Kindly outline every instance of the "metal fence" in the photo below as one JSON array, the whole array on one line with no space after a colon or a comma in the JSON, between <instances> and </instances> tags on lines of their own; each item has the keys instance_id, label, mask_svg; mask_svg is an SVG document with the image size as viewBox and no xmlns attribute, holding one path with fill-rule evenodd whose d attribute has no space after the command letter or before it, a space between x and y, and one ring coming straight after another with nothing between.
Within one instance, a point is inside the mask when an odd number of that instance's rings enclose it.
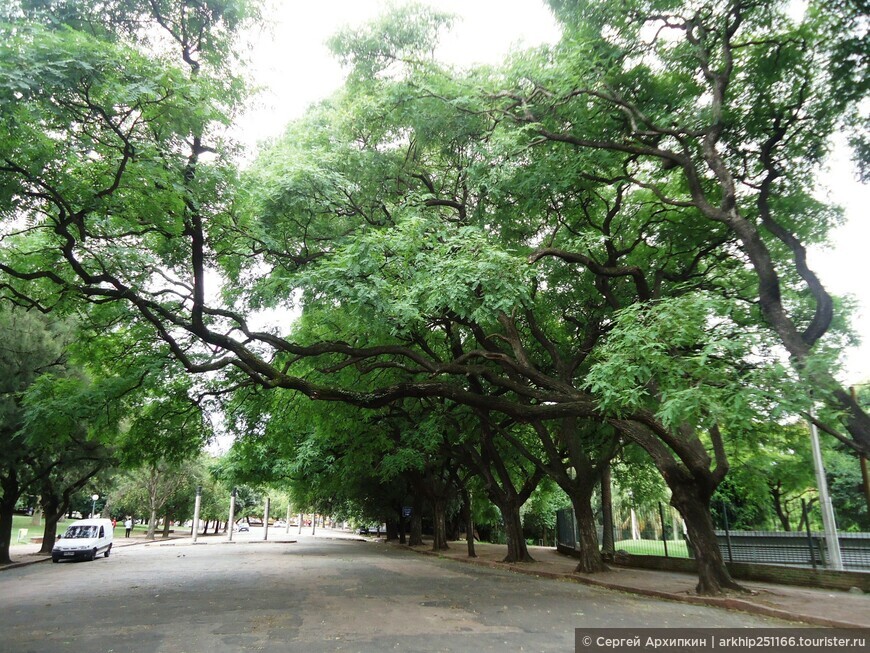
<instances>
[{"instance_id":1,"label":"metal fence","mask_svg":"<svg viewBox=\"0 0 870 653\"><path fill-rule=\"evenodd\" d=\"M718 515L726 526L716 531L723 558L729 562L772 564L812 568L829 568L831 564L824 533L806 530L799 532L759 530L733 530L728 527L727 510L720 510ZM653 509L631 508L615 511L613 530L614 551L630 554L685 558L693 557L692 547L687 537L684 523L675 509L661 504ZM838 539L843 566L846 570L870 572L870 533L838 533ZM577 525L571 507L557 511L557 535L559 544L576 549ZM603 545L603 527L598 523L599 545Z\"/></svg>"}]
</instances>

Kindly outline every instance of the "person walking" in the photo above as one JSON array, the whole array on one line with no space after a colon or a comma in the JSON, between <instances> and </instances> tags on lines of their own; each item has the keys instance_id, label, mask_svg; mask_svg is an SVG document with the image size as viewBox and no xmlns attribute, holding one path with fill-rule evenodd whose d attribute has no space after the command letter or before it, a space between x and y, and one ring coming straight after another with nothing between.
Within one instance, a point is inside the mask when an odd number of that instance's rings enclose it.
<instances>
[{"instance_id":1,"label":"person walking","mask_svg":"<svg viewBox=\"0 0 870 653\"><path fill-rule=\"evenodd\" d=\"M131 517L128 515L124 523L125 531L125 538L129 538L133 527L133 522Z\"/></svg>"}]
</instances>

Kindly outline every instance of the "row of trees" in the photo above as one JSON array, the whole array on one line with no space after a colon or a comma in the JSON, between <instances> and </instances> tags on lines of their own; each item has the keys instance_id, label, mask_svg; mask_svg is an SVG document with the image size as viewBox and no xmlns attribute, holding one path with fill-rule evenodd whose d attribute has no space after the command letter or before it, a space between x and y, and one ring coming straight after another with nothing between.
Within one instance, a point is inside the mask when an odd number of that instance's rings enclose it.
<instances>
[{"instance_id":1,"label":"row of trees","mask_svg":"<svg viewBox=\"0 0 870 653\"><path fill-rule=\"evenodd\" d=\"M864 25L851 3L810 3L798 18L777 2L549 2L564 31L558 45L515 55L499 67L456 71L440 65L431 54L450 17L419 7L403 8L368 27L339 34L331 44L350 72L345 87L297 121L243 173L225 131L245 99L233 40L257 11L241 0L131 0L100 5L69 0L55 4L9 3L0 48L0 123L10 136L0 146L0 209L3 219L0 286L8 302L58 313L90 304L89 320L144 344L156 338L187 372L203 374L211 394L229 398L229 419L242 426L257 463L277 474L386 465L391 479L410 473L433 507L436 533L443 533L447 486L470 492L473 477L502 512L512 559L527 556L518 523L519 508L545 476L569 495L581 527L581 571L602 570L591 505L594 489L615 456L629 445L653 462L684 519L699 562L699 591L712 594L732 585L713 535L709 501L728 473L730 448L763 446L771 423L810 415L813 402L825 404L812 419L854 452L870 453L870 417L835 379L838 354L850 341L845 304L828 293L807 264L806 245L823 243L840 212L814 198L814 178L836 130L848 131L863 153L861 103L867 89ZM262 308L302 310L298 322L270 330L252 329L250 319ZM308 473L309 482L327 483L336 476ZM320 488L315 496L335 496L341 488ZM337 403L326 410L301 398Z\"/></svg>"},{"instance_id":2,"label":"row of trees","mask_svg":"<svg viewBox=\"0 0 870 653\"><path fill-rule=\"evenodd\" d=\"M151 477L155 487L185 462L198 455L210 435L209 424L187 378L177 370L166 356L132 349L120 329L111 340L97 338L80 317L42 314L12 306L0 306L0 440L0 563L8 562L13 512L23 497L36 497L45 522L43 545L47 553L55 539L58 521L71 511L74 501L100 487L101 495L119 469ZM152 523L155 509L162 508L153 492L150 501ZM124 505L114 507L121 515Z\"/></svg>"}]
</instances>

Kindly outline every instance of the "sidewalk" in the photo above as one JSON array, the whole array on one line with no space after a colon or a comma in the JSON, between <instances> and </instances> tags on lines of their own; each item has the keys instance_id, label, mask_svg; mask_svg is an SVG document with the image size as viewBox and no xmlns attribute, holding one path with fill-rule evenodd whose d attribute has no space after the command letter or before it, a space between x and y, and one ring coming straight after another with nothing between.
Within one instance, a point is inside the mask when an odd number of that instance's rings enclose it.
<instances>
[{"instance_id":1,"label":"sidewalk","mask_svg":"<svg viewBox=\"0 0 870 653\"><path fill-rule=\"evenodd\" d=\"M458 561L560 580L573 581L609 589L687 603L702 604L821 626L848 628L870 628L870 595L832 590L815 589L746 581L738 581L752 593L729 592L722 597L703 597L693 593L698 577L683 573L612 566L610 571L598 574L575 574L576 560L547 547L528 547L535 563L501 563L508 549L503 545L475 542L476 559L468 559L466 541L450 542L448 551L433 552L428 544L411 550Z\"/></svg>"}]
</instances>

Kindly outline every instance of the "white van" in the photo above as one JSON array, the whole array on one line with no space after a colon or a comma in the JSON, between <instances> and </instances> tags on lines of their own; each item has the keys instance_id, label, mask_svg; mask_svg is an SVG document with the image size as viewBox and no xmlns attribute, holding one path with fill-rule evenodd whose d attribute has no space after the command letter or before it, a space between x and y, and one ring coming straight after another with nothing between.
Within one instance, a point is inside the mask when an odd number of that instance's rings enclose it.
<instances>
[{"instance_id":1,"label":"white van","mask_svg":"<svg viewBox=\"0 0 870 653\"><path fill-rule=\"evenodd\" d=\"M103 553L105 557L109 557L113 540L113 528L112 521L108 519L86 519L73 522L55 544L52 550L52 561L56 563L63 559L79 559L94 560L99 553Z\"/></svg>"}]
</instances>

